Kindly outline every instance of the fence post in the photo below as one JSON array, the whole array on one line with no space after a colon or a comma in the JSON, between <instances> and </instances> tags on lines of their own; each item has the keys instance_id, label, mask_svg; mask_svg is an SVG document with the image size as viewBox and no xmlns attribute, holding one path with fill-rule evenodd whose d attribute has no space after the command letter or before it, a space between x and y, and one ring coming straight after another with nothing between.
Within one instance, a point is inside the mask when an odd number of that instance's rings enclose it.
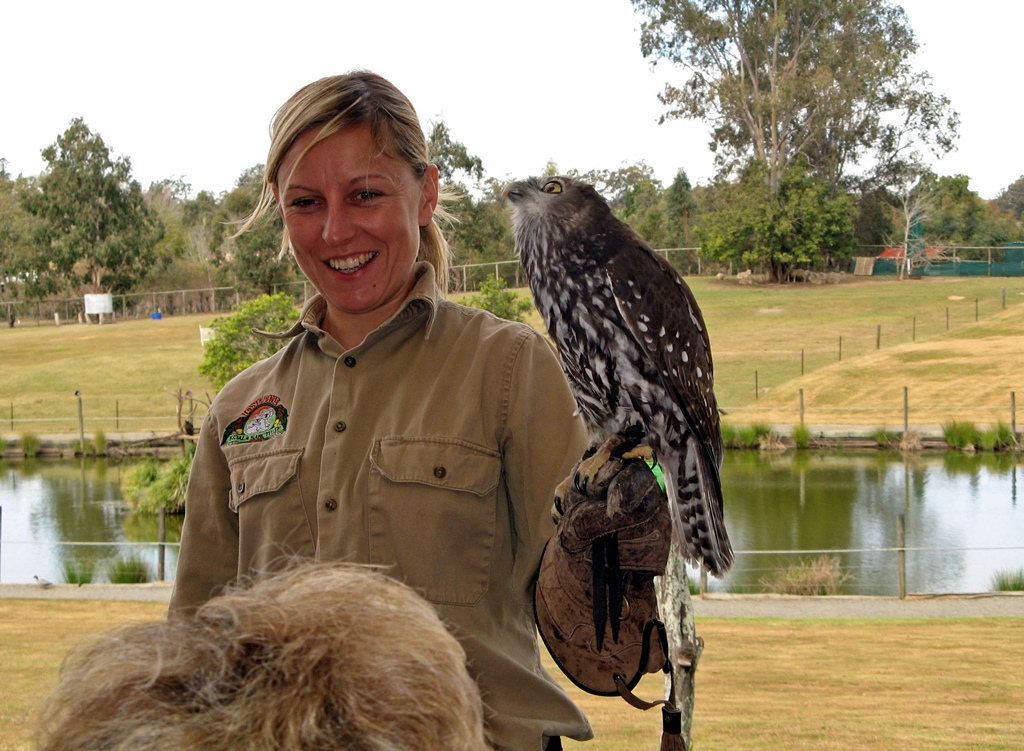
<instances>
[{"instance_id":1,"label":"fence post","mask_svg":"<svg viewBox=\"0 0 1024 751\"><path fill-rule=\"evenodd\" d=\"M841 361L842 359L842 336L839 336L838 356L838 360Z\"/></svg>"},{"instance_id":2,"label":"fence post","mask_svg":"<svg viewBox=\"0 0 1024 751\"><path fill-rule=\"evenodd\" d=\"M913 317L912 328L912 341L916 342L916 316Z\"/></svg>"},{"instance_id":3,"label":"fence post","mask_svg":"<svg viewBox=\"0 0 1024 751\"><path fill-rule=\"evenodd\" d=\"M1011 432L1016 443L1017 438L1016 421L1016 413L1015 392L1011 392L1010 397L1010 406Z\"/></svg>"},{"instance_id":4,"label":"fence post","mask_svg":"<svg viewBox=\"0 0 1024 751\"><path fill-rule=\"evenodd\" d=\"M801 376L805 375L805 352L803 348L801 350Z\"/></svg>"},{"instance_id":5,"label":"fence post","mask_svg":"<svg viewBox=\"0 0 1024 751\"><path fill-rule=\"evenodd\" d=\"M804 424L804 391L801 387L799 390L799 424L802 425Z\"/></svg>"},{"instance_id":6,"label":"fence post","mask_svg":"<svg viewBox=\"0 0 1024 751\"><path fill-rule=\"evenodd\" d=\"M904 600L906 597L906 568L905 531L904 514L897 514L897 521L898 574L898 583L899 599Z\"/></svg>"},{"instance_id":7,"label":"fence post","mask_svg":"<svg viewBox=\"0 0 1024 751\"><path fill-rule=\"evenodd\" d=\"M158 551L158 581L165 581L165 552L166 532L165 518L166 510L162 505L159 510L158 519L158 540L159 544Z\"/></svg>"},{"instance_id":8,"label":"fence post","mask_svg":"<svg viewBox=\"0 0 1024 751\"><path fill-rule=\"evenodd\" d=\"M79 424L80 444L79 448L83 456L85 455L84 426L83 410L82 403L81 392L76 389L75 394L78 401L78 418Z\"/></svg>"},{"instance_id":9,"label":"fence post","mask_svg":"<svg viewBox=\"0 0 1024 751\"><path fill-rule=\"evenodd\" d=\"M755 370L755 401L757 401L759 397L758 373L759 371Z\"/></svg>"},{"instance_id":10,"label":"fence post","mask_svg":"<svg viewBox=\"0 0 1024 751\"><path fill-rule=\"evenodd\" d=\"M904 432L904 436L907 435L909 428L909 410L908 387L904 386L903 389L903 412Z\"/></svg>"},{"instance_id":11,"label":"fence post","mask_svg":"<svg viewBox=\"0 0 1024 751\"><path fill-rule=\"evenodd\" d=\"M881 325L877 325L876 334L876 350L880 349L881 329Z\"/></svg>"}]
</instances>

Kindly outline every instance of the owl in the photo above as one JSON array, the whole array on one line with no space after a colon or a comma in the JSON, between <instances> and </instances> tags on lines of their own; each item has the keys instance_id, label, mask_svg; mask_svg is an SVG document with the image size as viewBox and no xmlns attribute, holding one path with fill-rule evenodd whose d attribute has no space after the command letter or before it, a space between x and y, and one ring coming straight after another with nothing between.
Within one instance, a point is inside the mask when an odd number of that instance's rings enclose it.
<instances>
[{"instance_id":1,"label":"owl","mask_svg":"<svg viewBox=\"0 0 1024 751\"><path fill-rule=\"evenodd\" d=\"M536 305L555 344L560 361L594 446L619 433L643 431L643 443L650 447L663 473L673 520L673 533L681 551L689 561L720 577L729 569L734 557L724 523L720 472L723 450L718 409L713 388L712 355L703 316L689 287L674 269L621 220L591 185L566 177L540 177L514 183L504 192L511 207L514 239Z\"/></svg>"}]
</instances>

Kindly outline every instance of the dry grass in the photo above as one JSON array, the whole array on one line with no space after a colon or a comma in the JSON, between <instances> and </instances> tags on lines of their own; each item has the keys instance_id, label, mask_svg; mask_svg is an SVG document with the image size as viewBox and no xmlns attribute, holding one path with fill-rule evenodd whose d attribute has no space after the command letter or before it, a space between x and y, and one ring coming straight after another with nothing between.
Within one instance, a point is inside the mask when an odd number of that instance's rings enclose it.
<instances>
[{"instance_id":1,"label":"dry grass","mask_svg":"<svg viewBox=\"0 0 1024 751\"><path fill-rule=\"evenodd\" d=\"M166 605L157 603L33 600L0 600L0 751L22 751L32 748L34 710L56 683L59 667L68 650L86 636L129 622L161 618L167 613Z\"/></svg>"},{"instance_id":2,"label":"dry grass","mask_svg":"<svg viewBox=\"0 0 1024 751\"><path fill-rule=\"evenodd\" d=\"M921 751L939 749L987 749L1008 751L1019 748L1024 725L1019 708L1024 704L1024 623L1019 619L804 621L709 619L697 623L706 645L699 671L694 726L694 751L785 749L792 751L835 751L861 748ZM33 713L55 681L63 654L83 637L129 621L162 618L166 607L160 604L76 601L0 600L0 751L23 751L31 748ZM598 737L587 745L565 744L586 751L631 751L657 748L660 738L660 716L630 708L620 700L586 695L564 683L591 718ZM636 689L643 697L657 698L661 691L661 676L650 676Z\"/></svg>"},{"instance_id":3,"label":"dry grass","mask_svg":"<svg viewBox=\"0 0 1024 751\"><path fill-rule=\"evenodd\" d=\"M912 422L930 425L961 418L981 424L1008 421L1009 392L1024 394L1024 372L1008 353L1024 351L1024 278L936 278L907 282L855 279L839 285L743 286L702 276L688 280L704 312L713 347L718 404L729 409L728 423L793 426L799 421L799 390L804 388L807 423L902 428L902 388L910 387ZM87 438L100 430L113 434L115 407L124 418L119 430L173 430L175 400L164 391L182 387L201 394L214 391L197 370L203 354L198 327L210 325L213 314L124 321L103 325L27 326L15 329L0 328L0 349L4 354L4 378L0 385L0 433L77 433L76 388L83 392ZM922 407L966 406L968 411L924 412ZM16 423L12 431L9 420L12 402L17 420L46 419L45 423ZM527 322L541 329L540 317L532 310ZM881 349L875 350L879 325ZM842 362L837 358L842 338ZM999 406L999 411L977 408Z\"/></svg>"},{"instance_id":4,"label":"dry grass","mask_svg":"<svg viewBox=\"0 0 1024 751\"><path fill-rule=\"evenodd\" d=\"M120 321L101 325L30 326L0 329L0 349L4 354L4 377L0 385L0 433L19 435L25 431L39 434L78 433L78 408L75 390L81 390L86 439L91 439L97 431L175 430L177 400L164 391L191 390L198 395L215 393L208 379L197 373L203 354L198 327L210 325L214 315L171 316L157 321L149 319ZM39 420L44 422L24 424L16 421L12 430L9 416L12 403L16 420ZM118 413L121 417L119 427L114 418Z\"/></svg>"}]
</instances>

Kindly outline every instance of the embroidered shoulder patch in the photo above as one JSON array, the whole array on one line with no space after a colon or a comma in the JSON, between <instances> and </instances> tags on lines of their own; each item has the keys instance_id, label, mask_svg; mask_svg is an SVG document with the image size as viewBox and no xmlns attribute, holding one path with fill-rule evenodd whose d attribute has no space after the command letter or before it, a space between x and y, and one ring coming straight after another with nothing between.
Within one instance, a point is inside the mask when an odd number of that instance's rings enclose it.
<instances>
[{"instance_id":1,"label":"embroidered shoulder patch","mask_svg":"<svg viewBox=\"0 0 1024 751\"><path fill-rule=\"evenodd\" d=\"M222 440L222 445L229 445L263 441L284 433L287 426L288 412L277 395L265 395L248 406L240 417L233 421L225 430Z\"/></svg>"}]
</instances>

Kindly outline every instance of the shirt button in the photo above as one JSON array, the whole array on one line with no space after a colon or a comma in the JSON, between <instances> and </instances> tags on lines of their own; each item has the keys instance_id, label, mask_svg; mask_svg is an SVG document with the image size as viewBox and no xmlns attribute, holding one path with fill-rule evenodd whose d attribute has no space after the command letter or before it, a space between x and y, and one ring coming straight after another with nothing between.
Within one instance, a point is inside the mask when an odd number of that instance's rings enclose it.
<instances>
[{"instance_id":1,"label":"shirt button","mask_svg":"<svg viewBox=\"0 0 1024 751\"><path fill-rule=\"evenodd\" d=\"M447 472L446 467L439 465L434 468L433 473L436 478L442 479L446 476Z\"/></svg>"},{"instance_id":2,"label":"shirt button","mask_svg":"<svg viewBox=\"0 0 1024 751\"><path fill-rule=\"evenodd\" d=\"M355 367L356 363L355 357L351 356L346 356L343 361L346 366L350 368Z\"/></svg>"},{"instance_id":3,"label":"shirt button","mask_svg":"<svg viewBox=\"0 0 1024 751\"><path fill-rule=\"evenodd\" d=\"M326 500L324 504L325 508L329 511L334 511L337 509L338 505L337 501L333 498L329 498L331 499Z\"/></svg>"},{"instance_id":4,"label":"shirt button","mask_svg":"<svg viewBox=\"0 0 1024 751\"><path fill-rule=\"evenodd\" d=\"M245 486L246 487L244 482L239 482L237 486L237 491L239 494L243 494L245 490Z\"/></svg>"},{"instance_id":5,"label":"shirt button","mask_svg":"<svg viewBox=\"0 0 1024 751\"><path fill-rule=\"evenodd\" d=\"M334 430L339 433L345 431L348 425L343 421L337 421L334 426Z\"/></svg>"}]
</instances>

